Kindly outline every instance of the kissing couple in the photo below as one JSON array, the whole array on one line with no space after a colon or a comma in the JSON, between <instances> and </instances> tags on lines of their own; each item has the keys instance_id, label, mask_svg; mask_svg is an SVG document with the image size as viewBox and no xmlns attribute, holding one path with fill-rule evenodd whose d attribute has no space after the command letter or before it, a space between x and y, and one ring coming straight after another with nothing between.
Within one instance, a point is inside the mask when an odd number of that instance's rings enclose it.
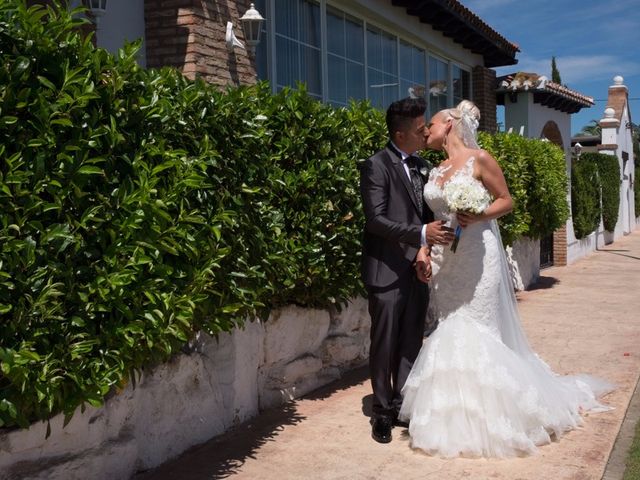
<instances>
[{"instance_id":1,"label":"kissing couple","mask_svg":"<svg viewBox=\"0 0 640 480\"><path fill-rule=\"evenodd\" d=\"M456 107L438 112L426 123L424 98L406 98L392 103L385 114L389 137L386 147L361 164L360 188L366 220L363 239L362 278L367 291L371 326L370 373L373 392L372 437L379 443L391 442L393 426L408 426L411 447L436 456L508 457L528 455L581 423L583 412L609 410L597 400L613 386L589 375L558 376L531 349L522 328L510 275L496 219L512 211L513 203L502 171L496 160L476 143L480 112L470 100L464 100ZM433 169L418 153L425 148L444 151L446 159Z\"/></svg>"}]
</instances>

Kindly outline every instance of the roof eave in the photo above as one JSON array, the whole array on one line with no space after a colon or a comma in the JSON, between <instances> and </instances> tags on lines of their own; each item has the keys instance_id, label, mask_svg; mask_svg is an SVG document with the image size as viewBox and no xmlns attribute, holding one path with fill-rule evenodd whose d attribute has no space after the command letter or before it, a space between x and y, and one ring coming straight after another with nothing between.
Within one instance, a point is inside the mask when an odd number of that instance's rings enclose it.
<instances>
[{"instance_id":1,"label":"roof eave","mask_svg":"<svg viewBox=\"0 0 640 480\"><path fill-rule=\"evenodd\" d=\"M426 23L472 52L477 54L482 55L485 67L489 68L494 67L514 65L518 62L515 56L519 50L518 46L510 42L499 34L472 12L455 0L392 0L393 5L406 8L408 14L419 18L421 22Z\"/></svg>"}]
</instances>

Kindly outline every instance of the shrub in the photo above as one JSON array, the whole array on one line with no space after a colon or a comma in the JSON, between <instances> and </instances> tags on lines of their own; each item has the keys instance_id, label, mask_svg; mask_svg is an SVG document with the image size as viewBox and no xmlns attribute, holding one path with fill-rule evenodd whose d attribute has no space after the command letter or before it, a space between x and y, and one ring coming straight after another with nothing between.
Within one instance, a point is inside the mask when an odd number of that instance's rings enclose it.
<instances>
[{"instance_id":1,"label":"shrub","mask_svg":"<svg viewBox=\"0 0 640 480\"><path fill-rule=\"evenodd\" d=\"M508 246L516 239L523 236L538 238L548 235L564 225L569 215L567 196L567 178L563 151L553 144L534 139L525 138L515 134L501 133L493 135L481 132L479 138L480 145L495 157L502 169L514 203L513 211L499 220L503 243Z\"/></svg>"},{"instance_id":2,"label":"shrub","mask_svg":"<svg viewBox=\"0 0 640 480\"><path fill-rule=\"evenodd\" d=\"M357 161L385 144L382 114L361 103L337 110L310 99L303 90L272 95L266 85L220 91L200 81L190 82L174 69L143 70L135 62L137 44L128 46L115 57L75 33L79 22L63 9L46 11L39 7L27 9L22 1L10 0L0 5L0 156L0 282L0 425L26 424L61 410L69 416L84 401L98 406L111 387L124 383L134 370L167 358L181 347L196 329L204 329L212 334L227 330L275 306L290 303L318 307L337 305L364 291L358 279L362 214L359 206Z\"/></svg>"},{"instance_id":3,"label":"shrub","mask_svg":"<svg viewBox=\"0 0 640 480\"><path fill-rule=\"evenodd\" d=\"M528 190L527 199L528 210L532 213L532 220L526 235L532 238L541 238L549 235L559 228L563 227L569 217L569 210L568 195L569 191L567 171L564 151L553 143L527 139L527 146L528 156L531 160L532 170L532 182Z\"/></svg>"},{"instance_id":4,"label":"shrub","mask_svg":"<svg viewBox=\"0 0 640 480\"><path fill-rule=\"evenodd\" d=\"M638 181L640 181L640 165L634 165L634 195L635 213L636 217L640 216L640 189L638 186Z\"/></svg>"},{"instance_id":5,"label":"shrub","mask_svg":"<svg viewBox=\"0 0 640 480\"><path fill-rule=\"evenodd\" d=\"M620 170L619 161L617 157L613 155L597 154L587 154L585 155L598 155L595 159L597 164L601 189L602 213L602 219L605 230L612 232L614 231L618 220L619 207L620 203Z\"/></svg>"},{"instance_id":6,"label":"shrub","mask_svg":"<svg viewBox=\"0 0 640 480\"><path fill-rule=\"evenodd\" d=\"M571 195L572 211L572 219L576 238L580 239L585 237L597 229L599 224L601 215L600 192L600 183L598 175L598 169L596 157L586 154L582 154L579 160L573 162L572 169Z\"/></svg>"}]
</instances>

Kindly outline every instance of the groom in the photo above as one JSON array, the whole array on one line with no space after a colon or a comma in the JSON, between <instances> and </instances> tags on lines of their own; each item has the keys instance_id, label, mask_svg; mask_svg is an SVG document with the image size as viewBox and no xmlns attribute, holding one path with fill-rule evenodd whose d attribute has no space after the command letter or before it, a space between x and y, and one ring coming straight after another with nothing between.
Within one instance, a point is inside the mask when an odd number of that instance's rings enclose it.
<instances>
[{"instance_id":1,"label":"groom","mask_svg":"<svg viewBox=\"0 0 640 480\"><path fill-rule=\"evenodd\" d=\"M362 276L368 295L371 325L370 369L373 394L372 438L381 443L390 443L392 426L399 423L397 417L402 402L401 391L422 344L428 298L427 280L430 275L430 266L427 257L417 258L420 246L449 243L453 238L453 232L440 221L433 221L433 214L424 201L422 191L427 175L427 163L414 153L425 148L428 129L425 123L426 101L422 98L405 98L391 104L386 113L386 122L390 139L386 147L365 161L360 171L360 188L366 221L363 242Z\"/></svg>"}]
</instances>

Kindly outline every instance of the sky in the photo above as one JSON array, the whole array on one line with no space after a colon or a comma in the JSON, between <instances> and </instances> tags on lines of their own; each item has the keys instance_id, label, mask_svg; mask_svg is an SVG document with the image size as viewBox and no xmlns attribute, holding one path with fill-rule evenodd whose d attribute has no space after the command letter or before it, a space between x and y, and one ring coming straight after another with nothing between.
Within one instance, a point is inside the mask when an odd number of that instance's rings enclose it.
<instances>
[{"instance_id":1,"label":"sky","mask_svg":"<svg viewBox=\"0 0 640 480\"><path fill-rule=\"evenodd\" d=\"M509 41L519 46L520 50L516 55L519 64L508 67L495 68L498 76L521 71L537 73L551 78L551 57L555 56L562 83L568 87L597 100L592 108L585 108L572 116L572 135L593 120L598 120L603 117L609 86L613 84L613 76L620 75L624 77L624 83L629 89L630 105L632 122L640 124L640 0L618 0L614 2L604 2L569 0L460 0L463 4ZM498 122L504 118L500 108Z\"/></svg>"}]
</instances>

